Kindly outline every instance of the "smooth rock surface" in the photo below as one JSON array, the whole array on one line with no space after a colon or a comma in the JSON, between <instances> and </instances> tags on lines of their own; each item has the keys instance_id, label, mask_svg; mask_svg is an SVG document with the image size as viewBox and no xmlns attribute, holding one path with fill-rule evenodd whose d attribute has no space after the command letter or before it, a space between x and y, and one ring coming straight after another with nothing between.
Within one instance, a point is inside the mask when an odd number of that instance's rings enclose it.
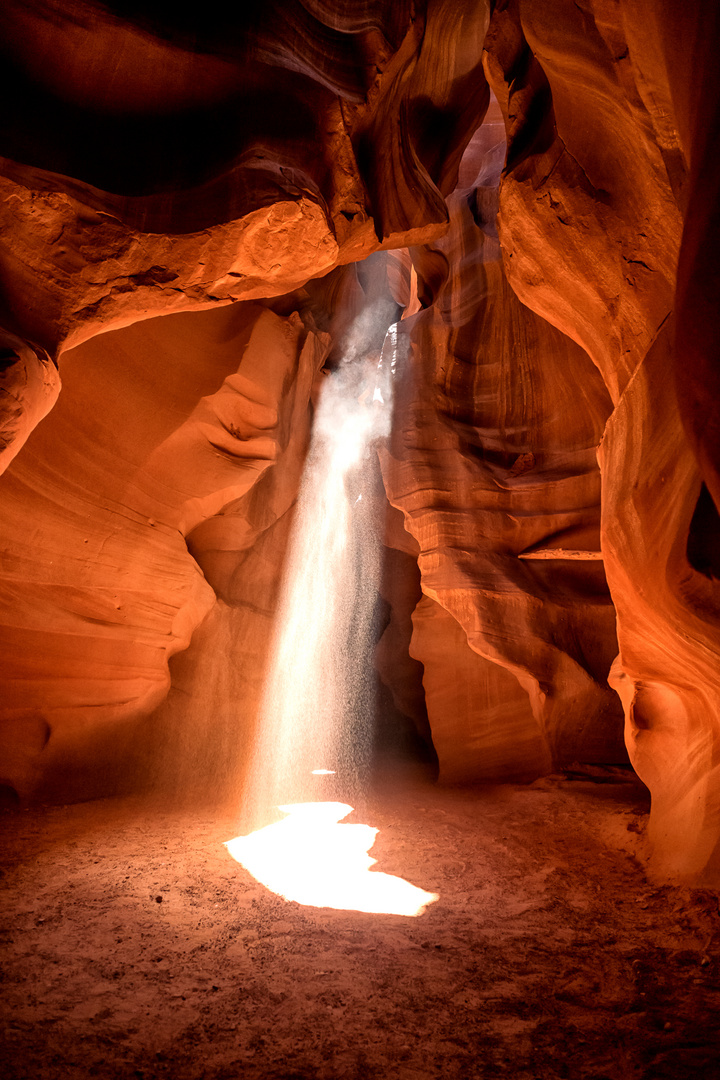
<instances>
[{"instance_id":1,"label":"smooth rock surface","mask_svg":"<svg viewBox=\"0 0 720 1080\"><path fill-rule=\"evenodd\" d=\"M440 770L454 777L542 774L551 762L622 759L619 707L605 680L616 651L613 612L600 560L521 560L518 556L542 547L599 549L600 477L595 453L611 404L596 370L582 350L518 302L506 283L494 226L495 185L504 159L504 132L498 111L465 153L459 189L448 199L451 224L447 238L413 254L424 309L399 324L408 355L395 380L395 429L381 459L389 500L404 513L406 530L417 540L423 593L449 612L454 622L434 617L436 645L427 629L413 652L426 665L425 686L433 685L429 713L443 728ZM457 682L448 678L446 651L463 648L455 623L462 627L471 650L506 670L496 674L480 659L459 661ZM506 722L499 720L503 700L508 708ZM481 738L478 717L487 711ZM520 723L526 733L516 738L515 723Z\"/></svg>"},{"instance_id":2,"label":"smooth rock surface","mask_svg":"<svg viewBox=\"0 0 720 1080\"><path fill-rule=\"evenodd\" d=\"M508 122L508 159L500 190L499 234L509 281L519 298L584 347L601 373L614 407L601 444L602 548L617 619L620 653L611 679L623 698L630 758L653 793L653 836L657 872L717 883L720 793L714 768L720 737L716 671L720 660L720 595L717 584L717 511L701 488L702 477L718 497L713 445L716 353L716 273L707 271L708 246L717 232L714 168L706 168L720 98L716 68L708 53L718 27L713 5L695 3L682 23L668 5L643 0L611 8L603 3L536 6L523 1L497 7L486 41L486 70ZM684 213L687 221L678 289L678 323L671 318ZM708 91L701 105L695 85Z\"/></svg>"},{"instance_id":3,"label":"smooth rock surface","mask_svg":"<svg viewBox=\"0 0 720 1080\"><path fill-rule=\"evenodd\" d=\"M0 12L0 143L0 577L0 781L24 798L82 798L145 782L183 786L215 745L241 762L252 725L283 557L323 364L337 365L352 324L375 285L403 309L395 431L380 455L390 514L379 491L374 512L387 549L376 660L387 705L425 741L432 730L443 778L465 780L538 775L560 763L621 759L621 705L630 759L652 792L653 873L717 885L720 881L720 592L719 176L720 96L718 8L714 1L549 1L456 2L273 0L212 13L120 0L8 0ZM231 676L218 658L236 641L240 655ZM370 253L393 248L387 263L369 262Z\"/></svg>"},{"instance_id":4,"label":"smooth rock surface","mask_svg":"<svg viewBox=\"0 0 720 1080\"><path fill-rule=\"evenodd\" d=\"M124 776L138 725L162 702L169 688L168 659L189 644L190 636L215 603L215 593L188 550L185 537L201 523L245 498L272 462L300 458L273 476L296 480L308 436L310 387L327 349L327 337L306 329L297 314L286 319L256 305L240 305L220 311L172 316L101 336L64 356L64 390L57 407L31 437L23 453L0 480L4 510L1 609L4 690L2 704L3 775L24 797L63 798L104 794ZM265 525L286 512L297 490L294 486L262 504ZM277 576L282 547L264 577L272 581ZM251 511L248 517L248 547L253 540Z\"/></svg>"}]
</instances>

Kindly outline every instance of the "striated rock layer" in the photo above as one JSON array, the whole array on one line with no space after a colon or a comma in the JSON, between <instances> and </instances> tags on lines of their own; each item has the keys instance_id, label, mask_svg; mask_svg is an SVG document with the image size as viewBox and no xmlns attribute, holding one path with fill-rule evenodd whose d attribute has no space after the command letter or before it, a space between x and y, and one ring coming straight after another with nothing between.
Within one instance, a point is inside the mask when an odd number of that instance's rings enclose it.
<instances>
[{"instance_id":1,"label":"striated rock layer","mask_svg":"<svg viewBox=\"0 0 720 1080\"><path fill-rule=\"evenodd\" d=\"M615 407L601 443L602 549L618 622L619 656L611 676L625 706L627 743L634 766L653 792L650 834L657 873L715 882L720 875L718 816L720 797L715 764L720 736L720 597L716 581L717 512L701 489L701 473L685 432L690 432L709 486L717 491L712 449L714 383L700 373L716 363L714 316L706 330L716 274L703 278L703 251L717 232L713 182L701 179L701 161L707 161L708 118L717 116L718 82L707 39L700 44L696 35L718 30L710 4L697 3L682 21L666 5L641 0L612 7L600 1L572 7L556 2L540 6L514 0L496 7L486 43L486 71L506 115L509 139L507 164L500 191L500 236L508 279L519 298L583 346L601 373ZM681 322L676 329L671 318L684 208L688 209L679 292ZM703 103L693 86L709 91ZM699 242L699 222L710 233Z\"/></svg>"},{"instance_id":2,"label":"striated rock layer","mask_svg":"<svg viewBox=\"0 0 720 1080\"><path fill-rule=\"evenodd\" d=\"M462 149L481 117L489 93L479 72L488 8L459 9L447 0L417 5L378 2L353 11L309 1L247 6L208 20L159 7L53 0L4 5L0 18L5 94L0 165L0 321L4 328L0 417L2 467L6 466L56 398L63 377L61 402L2 481L4 675L2 775L23 795L77 797L112 785L100 763L123 758L118 724L129 731L158 706L168 689L167 659L184 647L216 598L259 585L234 564L245 550L264 582L278 578L283 543L264 561L255 550L292 503L308 430L310 387L329 343L290 311L277 316L247 305L140 326L139 319L281 294L379 247L422 241L447 227L443 193L451 190ZM240 508L218 527L195 531L226 506ZM270 463L278 464L271 481L251 490ZM188 555L185 537L206 575Z\"/></svg>"},{"instance_id":3,"label":"striated rock layer","mask_svg":"<svg viewBox=\"0 0 720 1080\"><path fill-rule=\"evenodd\" d=\"M337 11L324 3L298 2L242 5L208 21L151 5L146 15L121 2L108 6L89 0L9 0L0 14L1 81L8 104L0 121L0 324L27 344L20 362L32 366L23 394L11 393L9 416L0 411L0 436L20 441L53 402L44 361L100 332L153 315L281 294L381 246L420 243L444 228L447 217L442 195L452 189L457 162L488 101L480 64L488 13L484 4L458 10L451 0L436 0L428 6L389 2ZM27 421L17 422L18 407L27 409Z\"/></svg>"},{"instance_id":4,"label":"striated rock layer","mask_svg":"<svg viewBox=\"0 0 720 1080\"><path fill-rule=\"evenodd\" d=\"M720 556L720 384L718 380L718 173L714 160L720 124L718 5L706 0L675 7L661 0L428 2L273 0L207 16L121 0L7 0L0 13L0 74L6 104L0 124L0 566L0 778L23 797L80 798L173 772L178 789L215 767L205 752L213 740L240 764L252 727L285 547L322 364L336 364L351 322L374 287L403 306L393 439L379 453L389 506L373 491L387 550L376 661L390 705L436 747L442 779L530 778L575 761L620 761L621 706L631 761L653 794L650 835L657 874L720 882ZM378 249L399 249L386 263L352 267Z\"/></svg>"},{"instance_id":5,"label":"striated rock layer","mask_svg":"<svg viewBox=\"0 0 720 1080\"><path fill-rule=\"evenodd\" d=\"M0 735L4 775L23 796L47 797L100 794L112 787L141 721L163 700L169 688L168 659L189 644L190 636L215 603L215 594L184 541L197 525L249 493L271 464L282 483L271 485L262 509L265 524L284 515L293 501L308 434L310 386L327 350L328 338L306 328L297 314L282 318L257 305L247 304L210 312L172 316L101 336L64 355L64 389L58 404L0 480L3 508L0 612L4 681ZM253 517L250 513L247 544L252 544Z\"/></svg>"},{"instance_id":6,"label":"striated rock layer","mask_svg":"<svg viewBox=\"0 0 720 1080\"><path fill-rule=\"evenodd\" d=\"M612 405L598 373L582 350L518 302L506 282L494 225L496 184L504 158L504 129L498 112L493 113L465 154L459 188L448 200L451 225L447 238L412 253L418 277L417 293L426 307L400 324L408 355L396 381L396 423L382 462L389 500L404 513L406 530L418 541L422 589L428 599L415 611L412 653L424 663L427 706L443 778L453 780L507 776L536 776L574 760L615 761L622 758L618 701L606 682L616 650L615 617L599 557L600 477L595 451Z\"/></svg>"}]
</instances>

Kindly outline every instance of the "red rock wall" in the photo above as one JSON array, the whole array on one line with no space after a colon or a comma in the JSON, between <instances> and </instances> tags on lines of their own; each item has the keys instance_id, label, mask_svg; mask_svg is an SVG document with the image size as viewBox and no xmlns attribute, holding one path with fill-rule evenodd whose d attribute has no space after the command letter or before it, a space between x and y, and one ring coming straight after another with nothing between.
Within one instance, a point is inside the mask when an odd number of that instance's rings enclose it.
<instances>
[{"instance_id":1,"label":"red rock wall","mask_svg":"<svg viewBox=\"0 0 720 1080\"><path fill-rule=\"evenodd\" d=\"M613 612L600 558L600 476L595 452L612 405L598 373L582 350L518 302L505 280L494 223L496 183L504 158L504 131L498 111L465 154L459 188L448 200L451 228L444 239L413 253L424 310L402 321L399 354L408 353L395 382L395 425L387 450L381 454L388 497L404 514L406 530L417 540L423 593L429 598L414 615L413 655L423 662L429 716L443 778L458 779L510 775L528 777L576 760L615 761L622 758L618 702L605 681L617 649Z\"/></svg>"},{"instance_id":2,"label":"red rock wall","mask_svg":"<svg viewBox=\"0 0 720 1080\"><path fill-rule=\"evenodd\" d=\"M335 355L358 301L357 279L342 267L380 248L411 248L388 268L387 285L406 306L394 436L381 458L387 495L405 522L386 536L398 580L382 584L391 612L377 659L396 707L423 731L429 719L445 779L533 776L574 760L617 760L620 699L631 760L652 791L651 839L657 873L710 882L720 879L717 749L719 740L720 412L717 250L720 173L714 159L720 129L719 16L714 2L501 0L491 6L436 0L423 4L278 0L191 19L164 6L60 0L8 0L0 13L0 74L6 105L0 125L0 468L1 631L3 664L0 775L25 796L78 797L125 784L128 761L144 783L155 778L148 747L185 784L184 762L206 751L178 735L204 725L229 747L233 720L215 718L223 700L250 730L291 508L308 434L312 381L326 354ZM506 162L495 111L462 156L489 103L483 66L508 132ZM230 682L216 654L233 637L242 642L242 659Z\"/></svg>"},{"instance_id":3,"label":"red rock wall","mask_svg":"<svg viewBox=\"0 0 720 1080\"><path fill-rule=\"evenodd\" d=\"M140 327L138 319L280 294L378 247L428 239L447 225L442 192L453 188L455 166L488 98L479 71L488 10L482 5L458 13L447 0L426 6L382 2L344 11L310 1L245 6L209 18L155 7L53 0L5 4L0 15L1 78L5 91L0 166L0 320L6 331L0 416L4 468L57 397L61 375L65 385L60 403L3 481L4 625L4 774L23 795L77 797L113 786L111 758L121 759L119 723L131 727L155 708L168 690L167 659L183 647L215 598L257 585L237 567L292 502L307 431L311 375L328 345L290 312L279 318L243 305L227 313ZM269 580L277 576L283 545L277 542L259 572ZM274 479L243 498L271 462L280 462ZM215 517L225 506L236 507L223 523ZM185 536L207 578L187 554Z\"/></svg>"},{"instance_id":4,"label":"red rock wall","mask_svg":"<svg viewBox=\"0 0 720 1080\"><path fill-rule=\"evenodd\" d=\"M60 383L51 363L64 350L99 332L157 314L219 306L234 301L281 294L381 246L421 241L443 229L447 217L441 193L453 184L453 170L488 93L477 73L488 14L484 4L456 13L448 0L435 0L429 10L404 3L377 3L360 12L296 1L241 6L211 20L152 7L144 14L119 1L109 8L91 0L9 1L0 12L0 84L6 104L0 125L0 322L15 342L0 373L0 461L8 461L56 398ZM426 134L442 130L442 153ZM463 47L447 49L451 35L462 35Z\"/></svg>"},{"instance_id":5,"label":"red rock wall","mask_svg":"<svg viewBox=\"0 0 720 1080\"><path fill-rule=\"evenodd\" d=\"M497 6L486 42L486 71L508 118L508 162L500 193L500 236L508 278L518 297L583 346L599 369L615 406L600 447L602 486L602 550L618 621L619 656L611 680L625 703L627 743L633 763L652 791L651 839L657 873L711 881L718 877L717 783L715 769L720 723L717 565L715 561L716 514L708 498L701 499L701 474L693 444L712 490L716 474L711 447L715 412L716 319L708 317L713 303L715 274L705 280L709 245L717 233L717 169L708 169L707 141L717 114L717 75L708 40L717 44L717 21L710 4L698 3L682 19L666 5L647 2L536 5L515 1ZM672 318L678 257L686 208L677 330ZM709 89L704 102L693 86Z\"/></svg>"},{"instance_id":6,"label":"red rock wall","mask_svg":"<svg viewBox=\"0 0 720 1080\"><path fill-rule=\"evenodd\" d=\"M0 480L3 508L0 616L4 678L0 732L4 776L22 795L47 798L102 794L117 783L116 769L126 781L128 752L142 722L164 699L169 688L168 659L188 646L190 636L214 604L222 568L203 576L184 539L204 520L213 519L225 507L235 508L235 547L250 546L260 529L246 497L270 464L282 482L266 485L261 524L266 528L291 505L308 436L310 387L327 349L328 337L307 330L296 313L285 319L251 303L217 311L171 316L100 336L63 356L64 389L58 404ZM273 581L282 547L264 577ZM194 548L202 564L201 539Z\"/></svg>"},{"instance_id":7,"label":"red rock wall","mask_svg":"<svg viewBox=\"0 0 720 1080\"><path fill-rule=\"evenodd\" d=\"M284 293L338 264L362 258L381 244L395 246L433 236L447 223L442 193L452 189L457 162L488 97L481 73L481 48L489 14L484 4L459 9L449 0L429 4L376 3L360 11L298 1L236 6L231 13L207 19L150 7L146 15L119 2L109 8L89 0L54 0L48 3L9 0L0 15L6 109L2 121L0 274L7 327L53 354L99 332L150 315Z\"/></svg>"}]
</instances>

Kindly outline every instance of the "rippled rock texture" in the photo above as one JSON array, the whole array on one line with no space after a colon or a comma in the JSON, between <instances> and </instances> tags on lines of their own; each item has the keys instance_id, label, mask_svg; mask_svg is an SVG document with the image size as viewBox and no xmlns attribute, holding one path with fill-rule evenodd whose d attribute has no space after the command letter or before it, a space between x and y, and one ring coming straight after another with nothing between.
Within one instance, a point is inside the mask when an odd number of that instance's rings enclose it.
<instances>
[{"instance_id":1,"label":"rippled rock texture","mask_svg":"<svg viewBox=\"0 0 720 1080\"><path fill-rule=\"evenodd\" d=\"M494 3L282 0L184 16L162 3L8 0L0 14L4 100L0 168L0 443L2 516L0 778L23 798L82 798L174 773L179 788L213 772L213 753L242 759L261 684L283 556L323 363L333 364L370 288L383 288L402 308L393 436L381 449L374 512L387 549L377 661L387 705L436 748L442 780L531 778L575 762L619 762L626 752L653 795L650 835L657 873L710 882L720 881L720 717L718 276L715 269L720 195L713 154L720 128L717 5L699 0L677 9L661 0ZM379 248L390 252L382 263L360 263Z\"/></svg>"},{"instance_id":2,"label":"rippled rock texture","mask_svg":"<svg viewBox=\"0 0 720 1080\"><path fill-rule=\"evenodd\" d=\"M508 158L500 192L500 237L508 280L517 296L583 347L600 371L614 406L600 445L602 488L601 546L617 619L619 654L610 679L625 704L627 744L633 764L654 795L650 834L658 868L689 877L718 877L718 784L716 758L720 735L719 618L716 510L702 483L717 493L715 405L716 326L717 274L707 272L708 246L717 235L717 168L709 168L708 140L718 127L718 76L709 52L717 43L718 17L714 4L693 4L682 21L664 4L635 0L628 5L497 4L486 43L486 70L508 120Z\"/></svg>"},{"instance_id":3,"label":"rippled rock texture","mask_svg":"<svg viewBox=\"0 0 720 1080\"><path fill-rule=\"evenodd\" d=\"M280 294L380 246L424 241L443 227L448 217L442 195L452 189L457 162L488 95L481 73L481 49L488 18L483 4L460 8L446 0L418 12L408 2L336 6L310 0L237 5L224 14L184 16L163 3L11 2L0 13L1 81L8 107L1 121L0 198L2 309L4 327L53 356L95 334L148 316ZM42 413L48 392L38 384L26 405L36 417ZM11 416L8 430L16 439L24 433Z\"/></svg>"},{"instance_id":4,"label":"rippled rock texture","mask_svg":"<svg viewBox=\"0 0 720 1080\"><path fill-rule=\"evenodd\" d=\"M293 501L309 428L308 402L312 381L327 349L327 338L305 327L297 315L282 318L256 304L245 304L207 312L177 315L97 337L62 356L64 387L59 402L0 480L3 504L2 652L5 673L2 729L4 763L21 794L63 797L73 793L102 793L137 738L136 726L163 700L169 688L168 658L188 645L192 633L215 604L215 592L189 552L186 537L225 506L246 505L248 493L266 492L261 511L264 526L285 514ZM252 544L257 514L249 510L235 531L237 548Z\"/></svg>"},{"instance_id":5,"label":"rippled rock texture","mask_svg":"<svg viewBox=\"0 0 720 1080\"><path fill-rule=\"evenodd\" d=\"M536 775L577 760L619 760L618 700L606 684L616 648L613 611L600 557L600 476L595 452L612 405L601 379L585 352L517 301L505 280L495 226L496 189L505 154L504 127L494 109L464 158L458 188L448 200L451 223L447 237L415 254L419 293L426 307L401 323L407 359L397 381L396 420L388 449L381 454L389 500L404 513L406 529L417 539L424 600L415 615L414 654L424 663L428 709L443 777L451 780Z\"/></svg>"}]
</instances>

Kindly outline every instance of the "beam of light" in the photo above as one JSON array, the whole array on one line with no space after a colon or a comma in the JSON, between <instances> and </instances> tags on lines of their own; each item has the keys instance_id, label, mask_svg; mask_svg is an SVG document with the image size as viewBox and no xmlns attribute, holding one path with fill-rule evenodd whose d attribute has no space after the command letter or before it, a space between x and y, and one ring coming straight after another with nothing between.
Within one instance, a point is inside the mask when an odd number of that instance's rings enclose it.
<instances>
[{"instance_id":1,"label":"beam of light","mask_svg":"<svg viewBox=\"0 0 720 1080\"><path fill-rule=\"evenodd\" d=\"M276 637L271 650L259 716L254 755L242 815L251 829L276 817L276 806L340 796L358 805L370 764L375 697L373 624L380 570L380 543L371 500L362 498L373 443L389 433L393 367L398 343L396 326L390 326L380 355L361 352L361 338L378 339L371 310L365 314L349 357L323 382L299 496L278 605ZM319 787L320 777L337 773L339 786ZM320 763L328 774L314 772ZM374 397L380 388L382 403Z\"/></svg>"},{"instance_id":2,"label":"beam of light","mask_svg":"<svg viewBox=\"0 0 720 1080\"><path fill-rule=\"evenodd\" d=\"M367 825L342 823L353 807L341 802L311 802L278 807L287 817L280 821L225 843L230 855L267 889L284 898L308 906L417 917L438 898L437 894L425 891L398 877L370 869L376 861L367 854L374 843L378 830Z\"/></svg>"},{"instance_id":3,"label":"beam of light","mask_svg":"<svg viewBox=\"0 0 720 1080\"><path fill-rule=\"evenodd\" d=\"M438 898L400 878L371 869L376 860L368 856L378 831L368 825L342 823L353 807L334 798L362 800L369 769L374 719L374 611L378 593L381 546L371 498L363 500L363 490L373 482L368 469L373 442L389 433L392 381L398 345L397 329L368 308L356 328L355 341L339 370L324 379L296 511L277 613L277 629L264 688L253 760L241 815L248 834L227 842L228 852L265 887L280 896L310 906L416 916ZM381 352L363 349L362 341L377 341L386 338ZM277 810L287 815L278 822Z\"/></svg>"}]
</instances>

